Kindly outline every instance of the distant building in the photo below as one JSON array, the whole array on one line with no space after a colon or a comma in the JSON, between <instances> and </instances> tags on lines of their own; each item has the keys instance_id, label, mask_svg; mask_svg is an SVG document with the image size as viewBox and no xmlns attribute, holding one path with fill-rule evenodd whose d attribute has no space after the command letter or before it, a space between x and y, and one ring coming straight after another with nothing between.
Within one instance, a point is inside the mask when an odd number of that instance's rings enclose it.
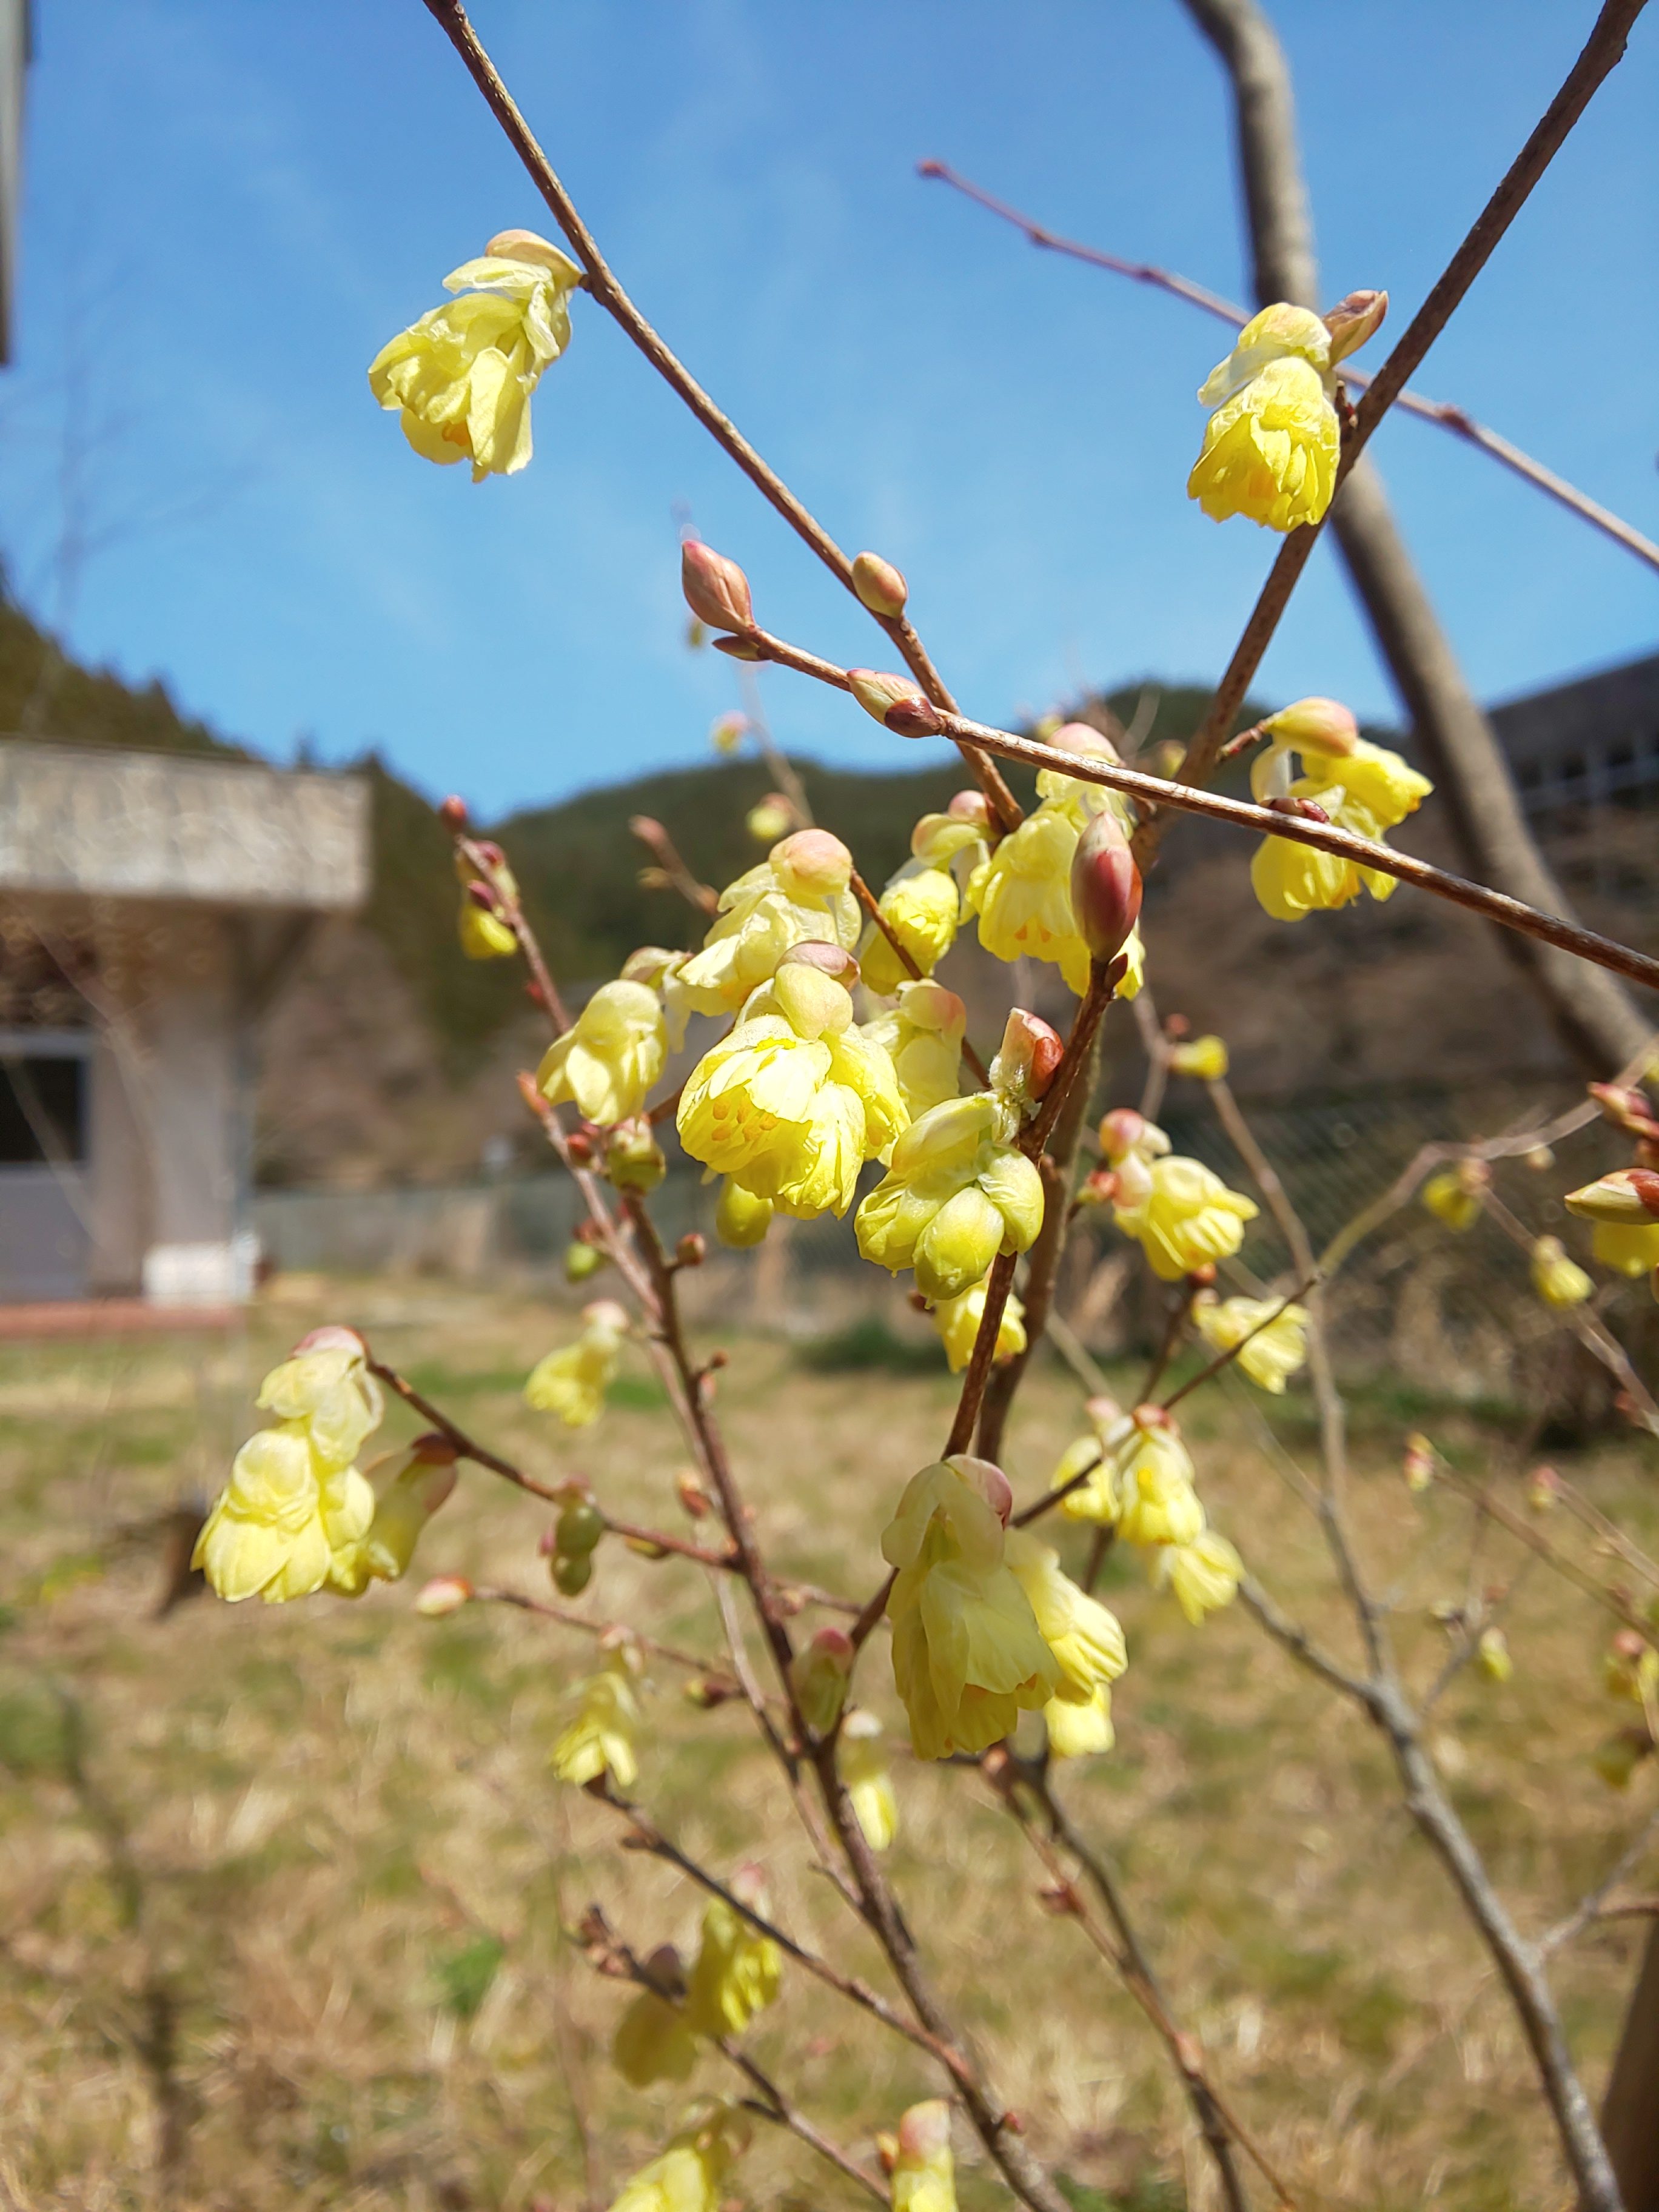
<instances>
[{"instance_id":1,"label":"distant building","mask_svg":"<svg viewBox=\"0 0 1659 2212\"><path fill-rule=\"evenodd\" d=\"M220 1306L247 1294L255 1257L248 1223L252 1023L317 917L361 905L368 890L368 791L362 780L177 757L11 740L0 745L0 1302L135 1294L173 1305Z\"/></svg>"},{"instance_id":2,"label":"distant building","mask_svg":"<svg viewBox=\"0 0 1659 2212\"><path fill-rule=\"evenodd\" d=\"M1511 765L1528 813L1548 816L1560 809L1659 803L1659 653L1493 707L1488 714Z\"/></svg>"}]
</instances>

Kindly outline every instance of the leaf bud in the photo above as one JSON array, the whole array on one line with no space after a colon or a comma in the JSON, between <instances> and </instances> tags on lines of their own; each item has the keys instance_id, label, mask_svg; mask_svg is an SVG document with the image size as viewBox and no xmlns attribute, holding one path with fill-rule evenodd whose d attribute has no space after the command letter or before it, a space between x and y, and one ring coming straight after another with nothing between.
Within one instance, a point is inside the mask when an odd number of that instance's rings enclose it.
<instances>
[{"instance_id":1,"label":"leaf bud","mask_svg":"<svg viewBox=\"0 0 1659 2212\"><path fill-rule=\"evenodd\" d=\"M681 1237L676 1247L675 1257L677 1265L683 1268L702 1266L707 1255L706 1238L700 1232L690 1231Z\"/></svg>"},{"instance_id":2,"label":"leaf bud","mask_svg":"<svg viewBox=\"0 0 1659 2212\"><path fill-rule=\"evenodd\" d=\"M908 583L897 568L873 552L863 551L855 557L851 569L854 590L864 606L878 616L893 618L902 614L908 600Z\"/></svg>"},{"instance_id":3,"label":"leaf bud","mask_svg":"<svg viewBox=\"0 0 1659 2212\"><path fill-rule=\"evenodd\" d=\"M1094 962L1109 963L1121 951L1134 927L1140 909L1142 890L1140 874L1116 813L1107 808L1091 818L1078 843L1071 868L1071 901L1078 929Z\"/></svg>"},{"instance_id":4,"label":"leaf bud","mask_svg":"<svg viewBox=\"0 0 1659 2212\"><path fill-rule=\"evenodd\" d=\"M452 794L442 801L438 810L440 820L452 832L459 831L465 827L469 818L469 811L465 801L458 795Z\"/></svg>"},{"instance_id":5,"label":"leaf bud","mask_svg":"<svg viewBox=\"0 0 1659 2212\"><path fill-rule=\"evenodd\" d=\"M675 1477L676 1492L683 1509L694 1521L706 1518L712 1510L712 1502L698 1472L691 1468L686 1467L679 1469Z\"/></svg>"},{"instance_id":6,"label":"leaf bud","mask_svg":"<svg viewBox=\"0 0 1659 2212\"><path fill-rule=\"evenodd\" d=\"M896 733L912 738L939 734L942 727L937 710L918 689L914 678L864 669L848 670L848 684L854 696L869 714Z\"/></svg>"},{"instance_id":7,"label":"leaf bud","mask_svg":"<svg viewBox=\"0 0 1659 2212\"><path fill-rule=\"evenodd\" d=\"M714 648L730 659L746 663L758 663L766 659L767 654L756 639L742 635L721 635L714 637L710 641Z\"/></svg>"},{"instance_id":8,"label":"leaf bud","mask_svg":"<svg viewBox=\"0 0 1659 2212\"><path fill-rule=\"evenodd\" d=\"M751 596L748 580L739 566L699 540L690 538L682 545L682 587L684 597L694 615L714 629L747 633L755 628Z\"/></svg>"},{"instance_id":9,"label":"leaf bud","mask_svg":"<svg viewBox=\"0 0 1659 2212\"><path fill-rule=\"evenodd\" d=\"M1389 305L1388 291L1365 289L1352 291L1321 318L1329 334L1329 360L1332 367L1369 341L1383 322Z\"/></svg>"}]
</instances>

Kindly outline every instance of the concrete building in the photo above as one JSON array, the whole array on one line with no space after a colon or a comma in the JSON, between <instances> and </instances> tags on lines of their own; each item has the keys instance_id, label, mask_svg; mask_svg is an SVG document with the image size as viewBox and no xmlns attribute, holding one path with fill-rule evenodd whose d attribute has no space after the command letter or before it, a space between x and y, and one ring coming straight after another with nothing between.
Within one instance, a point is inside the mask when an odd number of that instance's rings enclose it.
<instances>
[{"instance_id":1,"label":"concrete building","mask_svg":"<svg viewBox=\"0 0 1659 2212\"><path fill-rule=\"evenodd\" d=\"M255 1255L248 1223L252 1027L262 1005L318 916L360 905L368 889L368 788L361 781L189 757L13 741L0 744L0 1302L142 1295L156 1303L212 1308L246 1295Z\"/></svg>"},{"instance_id":2,"label":"concrete building","mask_svg":"<svg viewBox=\"0 0 1659 2212\"><path fill-rule=\"evenodd\" d=\"M1541 690L1490 709L1490 718L1511 763L1526 810L1534 816L1546 816L1564 809L1659 803L1659 653Z\"/></svg>"}]
</instances>

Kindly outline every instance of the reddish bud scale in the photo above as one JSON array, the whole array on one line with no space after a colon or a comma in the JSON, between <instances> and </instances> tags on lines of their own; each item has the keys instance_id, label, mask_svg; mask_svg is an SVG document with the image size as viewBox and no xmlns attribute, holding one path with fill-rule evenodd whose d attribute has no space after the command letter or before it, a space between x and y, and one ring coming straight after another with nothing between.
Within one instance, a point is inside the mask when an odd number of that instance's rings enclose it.
<instances>
[{"instance_id":1,"label":"reddish bud scale","mask_svg":"<svg viewBox=\"0 0 1659 2212\"><path fill-rule=\"evenodd\" d=\"M864 606L878 616L894 619L902 613L908 599L908 584L901 571L881 556L865 550L855 557L852 568L853 587Z\"/></svg>"},{"instance_id":2,"label":"reddish bud scale","mask_svg":"<svg viewBox=\"0 0 1659 2212\"><path fill-rule=\"evenodd\" d=\"M492 915L497 912L498 903L495 896L486 884L476 878L470 881L465 887L465 896L471 904Z\"/></svg>"},{"instance_id":3,"label":"reddish bud scale","mask_svg":"<svg viewBox=\"0 0 1659 2212\"><path fill-rule=\"evenodd\" d=\"M469 818L469 811L465 801L458 795L452 794L443 800L438 811L441 821L452 831L459 831L465 828Z\"/></svg>"},{"instance_id":4,"label":"reddish bud scale","mask_svg":"<svg viewBox=\"0 0 1659 2212\"><path fill-rule=\"evenodd\" d=\"M1142 881L1123 830L1114 812L1104 811L1092 818L1078 844L1072 867L1071 900L1079 931L1093 960L1110 963L1121 951L1135 926L1141 906Z\"/></svg>"},{"instance_id":5,"label":"reddish bud scale","mask_svg":"<svg viewBox=\"0 0 1659 2212\"><path fill-rule=\"evenodd\" d=\"M1628 1182L1646 1212L1656 1219L1659 1219L1659 1173L1648 1167L1634 1167L1627 1171Z\"/></svg>"},{"instance_id":6,"label":"reddish bud scale","mask_svg":"<svg viewBox=\"0 0 1659 2212\"><path fill-rule=\"evenodd\" d=\"M682 589L691 612L714 629L745 633L755 628L751 596L748 580L740 567L700 541L690 538L682 546Z\"/></svg>"}]
</instances>

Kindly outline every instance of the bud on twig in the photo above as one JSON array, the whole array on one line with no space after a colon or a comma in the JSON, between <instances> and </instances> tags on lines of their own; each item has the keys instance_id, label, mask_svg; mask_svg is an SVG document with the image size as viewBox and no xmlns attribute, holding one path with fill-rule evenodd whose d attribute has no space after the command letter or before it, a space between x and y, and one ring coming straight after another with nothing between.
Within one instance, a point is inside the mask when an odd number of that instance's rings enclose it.
<instances>
[{"instance_id":1,"label":"bud on twig","mask_svg":"<svg viewBox=\"0 0 1659 2212\"><path fill-rule=\"evenodd\" d=\"M1142 881L1126 836L1115 812L1108 808L1092 817L1079 841L1073 857L1071 878L1071 900L1078 929L1093 960L1109 963L1122 951L1134 927L1141 907Z\"/></svg>"},{"instance_id":2,"label":"bud on twig","mask_svg":"<svg viewBox=\"0 0 1659 2212\"><path fill-rule=\"evenodd\" d=\"M459 831L465 828L469 818L469 812L465 801L458 795L452 794L442 801L438 810L440 819L450 831Z\"/></svg>"},{"instance_id":3,"label":"bud on twig","mask_svg":"<svg viewBox=\"0 0 1659 2212\"><path fill-rule=\"evenodd\" d=\"M823 940L805 940L790 948L779 961L780 968L793 965L812 968L851 988L860 980L860 967L855 956L840 945Z\"/></svg>"},{"instance_id":4,"label":"bud on twig","mask_svg":"<svg viewBox=\"0 0 1659 2212\"><path fill-rule=\"evenodd\" d=\"M854 591L864 605L877 615L893 619L902 614L908 599L908 585L902 574L894 565L870 551L860 552L853 562L852 574Z\"/></svg>"},{"instance_id":5,"label":"bud on twig","mask_svg":"<svg viewBox=\"0 0 1659 2212\"><path fill-rule=\"evenodd\" d=\"M741 635L721 635L712 639L713 647L729 658L746 663L758 663L768 658L763 649L754 639Z\"/></svg>"},{"instance_id":6,"label":"bud on twig","mask_svg":"<svg viewBox=\"0 0 1659 2212\"><path fill-rule=\"evenodd\" d=\"M683 1236L677 1243L675 1257L677 1266L682 1268L694 1267L703 1264L707 1253L706 1239L700 1232L691 1231Z\"/></svg>"},{"instance_id":7,"label":"bud on twig","mask_svg":"<svg viewBox=\"0 0 1659 2212\"><path fill-rule=\"evenodd\" d=\"M1001 1043L991 1073L994 1090L1021 1107L1034 1105L1046 1096L1065 1054L1064 1042L1052 1025L1030 1011L1016 1007L1008 1015Z\"/></svg>"},{"instance_id":8,"label":"bud on twig","mask_svg":"<svg viewBox=\"0 0 1659 2212\"><path fill-rule=\"evenodd\" d=\"M857 702L875 719L896 733L912 738L939 734L942 726L936 709L916 686L914 678L864 669L848 671L849 687Z\"/></svg>"},{"instance_id":9,"label":"bud on twig","mask_svg":"<svg viewBox=\"0 0 1659 2212\"><path fill-rule=\"evenodd\" d=\"M755 628L750 589L744 571L735 563L698 540L688 538L682 546L682 589L691 611L713 629L745 633Z\"/></svg>"},{"instance_id":10,"label":"bud on twig","mask_svg":"<svg viewBox=\"0 0 1659 2212\"><path fill-rule=\"evenodd\" d=\"M1333 366L1366 343L1382 325L1389 308L1389 295L1386 290L1360 289L1350 293L1322 318L1330 336L1329 359Z\"/></svg>"},{"instance_id":11,"label":"bud on twig","mask_svg":"<svg viewBox=\"0 0 1659 2212\"><path fill-rule=\"evenodd\" d=\"M712 1502L697 1471L689 1467L679 1469L675 1477L676 1492L682 1507L691 1519L699 1520L707 1517L712 1509Z\"/></svg>"}]
</instances>

